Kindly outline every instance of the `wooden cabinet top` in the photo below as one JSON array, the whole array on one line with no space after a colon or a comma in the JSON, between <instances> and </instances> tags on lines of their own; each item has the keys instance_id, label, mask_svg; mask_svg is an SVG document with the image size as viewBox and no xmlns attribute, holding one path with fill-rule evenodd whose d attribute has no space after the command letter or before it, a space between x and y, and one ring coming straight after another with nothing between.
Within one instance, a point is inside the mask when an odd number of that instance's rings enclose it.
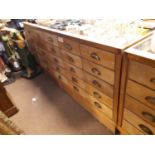
<instances>
[{"instance_id":1,"label":"wooden cabinet top","mask_svg":"<svg viewBox=\"0 0 155 155\"><path fill-rule=\"evenodd\" d=\"M152 51L151 46L151 42L152 34L154 33L151 34L143 40L139 42L133 46L125 50L126 54L127 52L128 54L131 59L138 60L142 62L146 62L147 64L147 61L153 62L151 63L154 64L153 66L155 66L155 55L155 51Z\"/></svg>"},{"instance_id":2,"label":"wooden cabinet top","mask_svg":"<svg viewBox=\"0 0 155 155\"><path fill-rule=\"evenodd\" d=\"M83 35L71 33L72 32L62 31L58 30L43 26L36 24L29 23L25 22L24 25L25 28L32 28L44 31L45 32L46 32L58 35L58 41L60 36L61 37L72 38L72 40L75 40L79 42L79 43L83 43L94 47L103 49L111 52L115 52L119 50L123 50L128 48L135 44L136 43L140 41L149 36L152 32L148 32L147 34L143 35L136 36L136 37L129 42L127 43L123 43L123 41L116 38L116 43L112 43L111 40L113 40L109 38L109 42L101 38L102 39L90 37ZM122 41L122 45L121 43Z\"/></svg>"}]
</instances>

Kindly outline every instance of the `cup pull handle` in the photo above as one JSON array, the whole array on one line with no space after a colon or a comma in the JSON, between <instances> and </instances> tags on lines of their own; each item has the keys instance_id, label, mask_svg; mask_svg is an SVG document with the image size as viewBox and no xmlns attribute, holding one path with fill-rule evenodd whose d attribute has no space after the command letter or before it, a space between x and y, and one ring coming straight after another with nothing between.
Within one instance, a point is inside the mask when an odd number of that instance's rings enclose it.
<instances>
[{"instance_id":1,"label":"cup pull handle","mask_svg":"<svg viewBox=\"0 0 155 155\"><path fill-rule=\"evenodd\" d=\"M150 130L152 129L150 129L146 126L142 124L137 125L139 126L141 130L150 135L153 135L153 132Z\"/></svg>"},{"instance_id":2,"label":"cup pull handle","mask_svg":"<svg viewBox=\"0 0 155 155\"><path fill-rule=\"evenodd\" d=\"M99 103L95 101L94 103L97 108L102 109L102 107Z\"/></svg>"},{"instance_id":3,"label":"cup pull handle","mask_svg":"<svg viewBox=\"0 0 155 155\"><path fill-rule=\"evenodd\" d=\"M65 49L70 50L72 50L72 46L70 44L66 43L64 45Z\"/></svg>"},{"instance_id":4,"label":"cup pull handle","mask_svg":"<svg viewBox=\"0 0 155 155\"><path fill-rule=\"evenodd\" d=\"M151 78L150 81L150 82L155 84L155 78Z\"/></svg>"},{"instance_id":5,"label":"cup pull handle","mask_svg":"<svg viewBox=\"0 0 155 155\"><path fill-rule=\"evenodd\" d=\"M97 68L93 68L91 69L92 73L99 75L101 75L101 73Z\"/></svg>"},{"instance_id":6,"label":"cup pull handle","mask_svg":"<svg viewBox=\"0 0 155 155\"><path fill-rule=\"evenodd\" d=\"M60 72L60 68L58 67L56 67L56 71Z\"/></svg>"},{"instance_id":7,"label":"cup pull handle","mask_svg":"<svg viewBox=\"0 0 155 155\"><path fill-rule=\"evenodd\" d=\"M92 83L99 88L101 88L101 86L99 82L95 80L93 80Z\"/></svg>"},{"instance_id":8,"label":"cup pull handle","mask_svg":"<svg viewBox=\"0 0 155 155\"><path fill-rule=\"evenodd\" d=\"M78 83L78 80L76 78L72 77L72 81L76 83Z\"/></svg>"},{"instance_id":9,"label":"cup pull handle","mask_svg":"<svg viewBox=\"0 0 155 155\"><path fill-rule=\"evenodd\" d=\"M58 79L62 80L60 79L62 79L60 75L59 74Z\"/></svg>"},{"instance_id":10,"label":"cup pull handle","mask_svg":"<svg viewBox=\"0 0 155 155\"><path fill-rule=\"evenodd\" d=\"M145 98L149 103L154 104L155 104L155 97L149 96L145 97Z\"/></svg>"},{"instance_id":11,"label":"cup pull handle","mask_svg":"<svg viewBox=\"0 0 155 155\"><path fill-rule=\"evenodd\" d=\"M74 73L76 73L75 69L71 67L70 66L70 71Z\"/></svg>"},{"instance_id":12,"label":"cup pull handle","mask_svg":"<svg viewBox=\"0 0 155 155\"><path fill-rule=\"evenodd\" d=\"M72 63L74 62L74 59L70 56L68 56L68 60Z\"/></svg>"},{"instance_id":13,"label":"cup pull handle","mask_svg":"<svg viewBox=\"0 0 155 155\"><path fill-rule=\"evenodd\" d=\"M58 62L58 61L55 57L54 60L57 64Z\"/></svg>"},{"instance_id":14,"label":"cup pull handle","mask_svg":"<svg viewBox=\"0 0 155 155\"><path fill-rule=\"evenodd\" d=\"M97 92L94 91L93 93L95 97L99 98L100 99L101 99L101 95Z\"/></svg>"},{"instance_id":15,"label":"cup pull handle","mask_svg":"<svg viewBox=\"0 0 155 155\"><path fill-rule=\"evenodd\" d=\"M77 90L75 91L79 92L79 89L75 86L73 86L74 90Z\"/></svg>"},{"instance_id":16,"label":"cup pull handle","mask_svg":"<svg viewBox=\"0 0 155 155\"><path fill-rule=\"evenodd\" d=\"M90 54L91 58L92 58L98 61L100 60L100 57L94 52Z\"/></svg>"},{"instance_id":17,"label":"cup pull handle","mask_svg":"<svg viewBox=\"0 0 155 155\"><path fill-rule=\"evenodd\" d=\"M147 119L152 122L155 122L155 116L152 114L148 112L144 112L146 111L142 112L142 115Z\"/></svg>"},{"instance_id":18,"label":"cup pull handle","mask_svg":"<svg viewBox=\"0 0 155 155\"><path fill-rule=\"evenodd\" d=\"M53 48L50 50L53 51L51 52L55 54L56 52L57 51Z\"/></svg>"}]
</instances>

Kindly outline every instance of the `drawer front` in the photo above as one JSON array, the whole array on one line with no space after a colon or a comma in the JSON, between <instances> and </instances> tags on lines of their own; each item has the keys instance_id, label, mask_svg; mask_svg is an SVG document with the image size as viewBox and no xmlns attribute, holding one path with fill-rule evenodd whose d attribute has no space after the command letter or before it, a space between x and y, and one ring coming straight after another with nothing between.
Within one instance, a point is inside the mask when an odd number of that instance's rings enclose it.
<instances>
[{"instance_id":1,"label":"drawer front","mask_svg":"<svg viewBox=\"0 0 155 155\"><path fill-rule=\"evenodd\" d=\"M61 50L61 55L62 59L63 59L67 62L76 66L77 67L82 68L82 61L80 57L73 54L65 51L63 50Z\"/></svg>"},{"instance_id":2,"label":"drawer front","mask_svg":"<svg viewBox=\"0 0 155 155\"><path fill-rule=\"evenodd\" d=\"M123 120L122 127L124 129L130 134L133 135L142 135L145 133L143 133L132 125L128 122L125 120Z\"/></svg>"},{"instance_id":3,"label":"drawer front","mask_svg":"<svg viewBox=\"0 0 155 155\"><path fill-rule=\"evenodd\" d=\"M95 64L96 63L93 63L84 59L83 60L83 66L84 70L103 80L109 83L110 84L114 85L114 72L110 70Z\"/></svg>"},{"instance_id":4,"label":"drawer front","mask_svg":"<svg viewBox=\"0 0 155 155\"><path fill-rule=\"evenodd\" d=\"M68 73L68 77L71 82L72 80L72 83L79 86L80 88L85 89L86 87L86 83L82 80L76 76L72 74Z\"/></svg>"},{"instance_id":5,"label":"drawer front","mask_svg":"<svg viewBox=\"0 0 155 155\"><path fill-rule=\"evenodd\" d=\"M86 58L86 59L90 60L95 63L102 65L113 70L114 70L115 59L115 55L109 52L105 51L104 51L100 49L95 48L80 44L80 48L82 57Z\"/></svg>"},{"instance_id":6,"label":"drawer front","mask_svg":"<svg viewBox=\"0 0 155 155\"><path fill-rule=\"evenodd\" d=\"M131 97L127 96L126 97L125 107L130 110L130 111L134 113L140 117L144 120L151 124L151 125L155 127L155 111L141 103Z\"/></svg>"},{"instance_id":7,"label":"drawer front","mask_svg":"<svg viewBox=\"0 0 155 155\"><path fill-rule=\"evenodd\" d=\"M76 41L74 41L70 39L65 38L61 38L61 43L59 40L59 44L61 48L67 52L72 53L76 55L80 56L80 54L79 43Z\"/></svg>"},{"instance_id":8,"label":"drawer front","mask_svg":"<svg viewBox=\"0 0 155 155\"><path fill-rule=\"evenodd\" d=\"M82 89L78 86L73 84L71 84L71 87L74 92L77 93L83 97L87 99L88 99L88 94Z\"/></svg>"},{"instance_id":9,"label":"drawer front","mask_svg":"<svg viewBox=\"0 0 155 155\"><path fill-rule=\"evenodd\" d=\"M76 102L77 102L88 111L92 113L93 109L92 104L88 101L86 95L87 97L87 93L84 91L82 91L82 95L73 90L74 89L70 86L65 84L63 86L65 90L69 95L73 97Z\"/></svg>"},{"instance_id":10,"label":"drawer front","mask_svg":"<svg viewBox=\"0 0 155 155\"><path fill-rule=\"evenodd\" d=\"M113 99L104 94L100 91L89 84L86 84L86 90L88 93L99 101L102 102L110 108L113 109Z\"/></svg>"},{"instance_id":11,"label":"drawer front","mask_svg":"<svg viewBox=\"0 0 155 155\"><path fill-rule=\"evenodd\" d=\"M127 94L128 94L134 98L135 98L148 106L154 109L155 111L155 91L154 91L143 86L132 81L128 80L127 87Z\"/></svg>"},{"instance_id":12,"label":"drawer front","mask_svg":"<svg viewBox=\"0 0 155 155\"><path fill-rule=\"evenodd\" d=\"M51 76L58 82L59 82L61 78L61 74L58 72L54 70L49 69L51 70L49 71Z\"/></svg>"},{"instance_id":13,"label":"drawer front","mask_svg":"<svg viewBox=\"0 0 155 155\"><path fill-rule=\"evenodd\" d=\"M153 127L149 124L143 120L139 117L137 116L133 113L126 109L124 111L124 119L126 120L134 126L139 130L145 134L147 134L151 135L155 134L155 128Z\"/></svg>"},{"instance_id":14,"label":"drawer front","mask_svg":"<svg viewBox=\"0 0 155 155\"><path fill-rule=\"evenodd\" d=\"M64 61L64 68L66 69L72 74L80 78L80 79L84 79L84 75L82 70L76 67L75 66L68 63L65 63Z\"/></svg>"},{"instance_id":15,"label":"drawer front","mask_svg":"<svg viewBox=\"0 0 155 155\"><path fill-rule=\"evenodd\" d=\"M113 98L113 87L107 83L93 76L88 73L84 72L85 80L87 82L94 87L99 90L103 93L112 98Z\"/></svg>"},{"instance_id":16,"label":"drawer front","mask_svg":"<svg viewBox=\"0 0 155 155\"><path fill-rule=\"evenodd\" d=\"M42 32L42 36L44 39L44 41L48 42L48 43L53 45L58 46L58 37L55 35L51 34L47 32Z\"/></svg>"},{"instance_id":17,"label":"drawer front","mask_svg":"<svg viewBox=\"0 0 155 155\"><path fill-rule=\"evenodd\" d=\"M37 47L36 49L37 45L36 47L35 43L33 39L29 39L28 41L27 39L28 48L32 54L38 53L37 52Z\"/></svg>"},{"instance_id":18,"label":"drawer front","mask_svg":"<svg viewBox=\"0 0 155 155\"><path fill-rule=\"evenodd\" d=\"M52 68L53 70L58 72L61 73L61 67L58 65L53 63L51 66L51 70Z\"/></svg>"},{"instance_id":19,"label":"drawer front","mask_svg":"<svg viewBox=\"0 0 155 155\"><path fill-rule=\"evenodd\" d=\"M46 58L44 57L48 58L48 51L44 49L40 48L37 48L37 54L38 54L43 57Z\"/></svg>"},{"instance_id":20,"label":"drawer front","mask_svg":"<svg viewBox=\"0 0 155 155\"><path fill-rule=\"evenodd\" d=\"M105 105L94 98L95 97L89 96L90 101L93 106L95 110L96 111L103 112L108 118L113 119L113 113L112 109L109 108Z\"/></svg>"},{"instance_id":21,"label":"drawer front","mask_svg":"<svg viewBox=\"0 0 155 155\"><path fill-rule=\"evenodd\" d=\"M36 30L31 28L32 29L27 28L25 30L24 28L25 36L27 39L34 38L35 40L37 36L38 37L39 35L39 39L40 37L39 33L38 36L37 35L37 31Z\"/></svg>"},{"instance_id":22,"label":"drawer front","mask_svg":"<svg viewBox=\"0 0 155 155\"><path fill-rule=\"evenodd\" d=\"M111 130L113 132L115 132L116 123L108 117L102 112L98 111L96 111L91 114L100 122L105 126Z\"/></svg>"},{"instance_id":23,"label":"drawer front","mask_svg":"<svg viewBox=\"0 0 155 155\"><path fill-rule=\"evenodd\" d=\"M143 84L141 85L146 85L146 86L151 88L155 90L155 68L149 67L151 66L144 65L144 64L133 61L130 61L129 76L129 78L137 82Z\"/></svg>"},{"instance_id":24,"label":"drawer front","mask_svg":"<svg viewBox=\"0 0 155 155\"><path fill-rule=\"evenodd\" d=\"M67 78L61 74L60 76L59 74L59 78L60 82L62 82L66 84L67 85L69 85L69 82Z\"/></svg>"},{"instance_id":25,"label":"drawer front","mask_svg":"<svg viewBox=\"0 0 155 155\"><path fill-rule=\"evenodd\" d=\"M46 54L58 56L60 57L60 49L57 47L51 44L47 44L47 51L48 53Z\"/></svg>"},{"instance_id":26,"label":"drawer front","mask_svg":"<svg viewBox=\"0 0 155 155\"><path fill-rule=\"evenodd\" d=\"M53 56L50 57L50 58L53 63L58 65L62 67L64 66L63 61L58 57L53 55Z\"/></svg>"}]
</instances>

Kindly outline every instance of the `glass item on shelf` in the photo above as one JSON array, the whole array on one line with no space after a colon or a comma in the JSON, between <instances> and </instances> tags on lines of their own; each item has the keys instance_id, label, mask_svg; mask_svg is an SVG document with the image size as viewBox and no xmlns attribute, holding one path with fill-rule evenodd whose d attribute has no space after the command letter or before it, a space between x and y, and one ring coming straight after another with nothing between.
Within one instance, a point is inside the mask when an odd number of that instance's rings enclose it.
<instances>
[{"instance_id":1,"label":"glass item on shelf","mask_svg":"<svg viewBox=\"0 0 155 155\"><path fill-rule=\"evenodd\" d=\"M155 31L153 35L152 34L151 43L151 49L154 54L155 54Z\"/></svg>"}]
</instances>

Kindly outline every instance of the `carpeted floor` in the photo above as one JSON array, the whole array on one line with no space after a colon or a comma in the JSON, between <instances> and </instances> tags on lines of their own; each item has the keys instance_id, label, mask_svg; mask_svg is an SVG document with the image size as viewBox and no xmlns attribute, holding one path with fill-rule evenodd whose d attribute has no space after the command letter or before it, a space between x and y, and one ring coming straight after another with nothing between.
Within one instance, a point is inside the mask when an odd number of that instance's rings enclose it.
<instances>
[{"instance_id":1,"label":"carpeted floor","mask_svg":"<svg viewBox=\"0 0 155 155\"><path fill-rule=\"evenodd\" d=\"M26 134L44 134L42 135L49 134L73 134L77 135L81 134L88 135L94 135L99 134L103 135L112 134L106 127L102 125L85 110L68 95L61 89L45 74L40 74L37 78L30 80L25 79L21 78L16 81L16 82L6 86L7 91L8 91L17 107L19 108L19 112L15 115L11 117L11 120L17 124L21 129L25 131Z\"/></svg>"}]
</instances>

